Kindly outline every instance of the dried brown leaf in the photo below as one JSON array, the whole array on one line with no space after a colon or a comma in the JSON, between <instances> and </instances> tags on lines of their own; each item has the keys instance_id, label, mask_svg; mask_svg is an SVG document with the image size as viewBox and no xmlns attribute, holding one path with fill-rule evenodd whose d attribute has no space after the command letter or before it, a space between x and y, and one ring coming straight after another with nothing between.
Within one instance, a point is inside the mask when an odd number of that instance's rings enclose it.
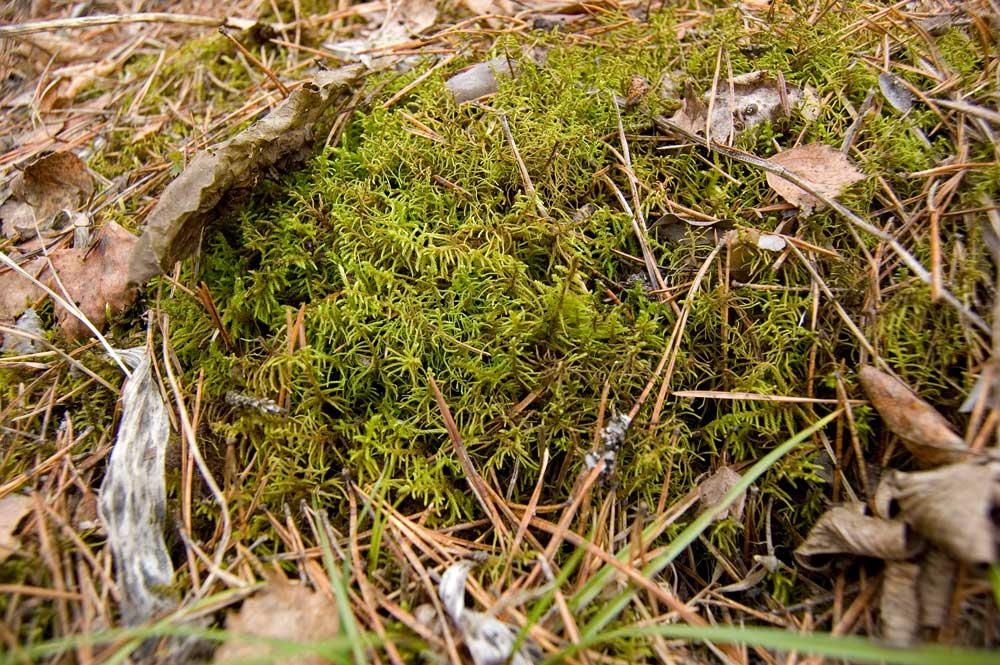
<instances>
[{"instance_id":1,"label":"dried brown leaf","mask_svg":"<svg viewBox=\"0 0 1000 665\"><path fill-rule=\"evenodd\" d=\"M944 466L933 470L911 473L892 471L884 476L876 492L876 502L882 514L895 514L919 533L960 561L976 564L997 563L997 544L1000 539L1000 530L996 521L1000 504L1000 463L993 462L988 464L961 463Z\"/></svg>"},{"instance_id":2,"label":"dried brown leaf","mask_svg":"<svg viewBox=\"0 0 1000 665\"><path fill-rule=\"evenodd\" d=\"M128 277L131 284L141 284L192 253L196 247L204 227L215 215L215 210L232 190L251 188L264 170L283 160L298 157L307 149L316 123L322 113L357 81L363 71L359 65L319 73L314 81L309 81L295 90L267 116L229 140L198 153L184 171L168 185L148 217L146 227L130 261Z\"/></svg>"},{"instance_id":3,"label":"dried brown leaf","mask_svg":"<svg viewBox=\"0 0 1000 665\"><path fill-rule=\"evenodd\" d=\"M57 212L63 209L75 211L87 200L94 190L93 178L84 162L72 152L66 151L48 154L31 163L13 178L10 185L10 196L0 207L0 217L5 238L20 237L29 238L36 235L36 227L42 231L47 230Z\"/></svg>"},{"instance_id":4,"label":"dried brown leaf","mask_svg":"<svg viewBox=\"0 0 1000 665\"><path fill-rule=\"evenodd\" d=\"M522 10L521 3L510 0L463 0L463 4L477 16L511 16Z\"/></svg>"},{"instance_id":5,"label":"dried brown leaf","mask_svg":"<svg viewBox=\"0 0 1000 665\"><path fill-rule=\"evenodd\" d=\"M729 465L721 467L713 474L698 485L698 493L702 511L713 508L721 503L726 494L741 480L741 476ZM740 497L729 506L727 510L714 515L713 521L718 521L730 517L737 521L742 518L746 499L745 491Z\"/></svg>"},{"instance_id":6,"label":"dried brown leaf","mask_svg":"<svg viewBox=\"0 0 1000 665\"><path fill-rule=\"evenodd\" d=\"M814 143L795 147L772 156L768 161L774 165L783 167L809 183L817 192L831 198L837 197L849 186L864 178L843 153L825 144ZM789 203L800 208L805 215L824 205L819 199L776 174L768 172L765 176L770 187Z\"/></svg>"},{"instance_id":7,"label":"dried brown leaf","mask_svg":"<svg viewBox=\"0 0 1000 665\"><path fill-rule=\"evenodd\" d=\"M783 100L778 80L763 71L755 71L735 77L730 81L720 83L716 92L709 128L712 140L726 144L731 138L757 125L785 117L788 111L802 100L801 90L786 83ZM707 93L699 98L688 85L682 106L670 120L691 133L705 134L711 95Z\"/></svg>"},{"instance_id":8,"label":"dried brown leaf","mask_svg":"<svg viewBox=\"0 0 1000 665\"><path fill-rule=\"evenodd\" d=\"M301 641L315 641L332 638L338 634L339 624L336 606L323 595L300 585L294 585L284 582L272 581L263 591L245 601L238 613L229 613L225 628L230 632L270 638ZM320 665L329 661L320 656L297 655L293 657L275 658L270 645L257 642L244 642L233 640L226 643L215 652L214 663L233 663L244 661L266 660L277 665Z\"/></svg>"},{"instance_id":9,"label":"dried brown leaf","mask_svg":"<svg viewBox=\"0 0 1000 665\"><path fill-rule=\"evenodd\" d=\"M75 248L56 250L50 253L52 265L69 295L86 317L100 330L106 322L107 315L120 312L132 303L136 294L136 288L127 284L128 263L138 239L112 220L102 228L89 250ZM58 305L55 310L56 317L65 336L69 339L77 339L90 334L85 325L73 315ZM49 279L52 287L59 294L53 280Z\"/></svg>"},{"instance_id":10,"label":"dried brown leaf","mask_svg":"<svg viewBox=\"0 0 1000 665\"><path fill-rule=\"evenodd\" d=\"M437 18L437 9L435 0L399 0L390 4L390 8L380 28L372 35L370 42L374 48L383 48L406 42L412 37L416 36L434 24Z\"/></svg>"},{"instance_id":11,"label":"dried brown leaf","mask_svg":"<svg viewBox=\"0 0 1000 665\"><path fill-rule=\"evenodd\" d=\"M11 270L2 270L0 274L0 323L5 324L13 323L33 302L43 297L45 293L43 289ZM39 257L21 265L24 270L30 274L41 279L42 274L47 268L43 257Z\"/></svg>"},{"instance_id":12,"label":"dried brown leaf","mask_svg":"<svg viewBox=\"0 0 1000 665\"><path fill-rule=\"evenodd\" d=\"M20 37L23 41L45 54L45 61L50 59L54 62L67 62L83 60L90 60L98 56L98 49L91 44L68 38L55 33L35 33Z\"/></svg>"},{"instance_id":13,"label":"dried brown leaf","mask_svg":"<svg viewBox=\"0 0 1000 665\"><path fill-rule=\"evenodd\" d=\"M47 112L70 103L84 90L92 86L102 78L108 76L119 69L121 65L119 61L112 59L107 59L94 63L85 63L66 66L52 72L51 81L46 84L43 93L38 101L38 109Z\"/></svg>"},{"instance_id":14,"label":"dried brown leaf","mask_svg":"<svg viewBox=\"0 0 1000 665\"><path fill-rule=\"evenodd\" d=\"M867 394L889 429L900 437L911 454L922 463L932 465L953 463L964 459L966 447L964 440L952 430L947 420L899 380L869 365L864 365L858 370L859 379Z\"/></svg>"},{"instance_id":15,"label":"dried brown leaf","mask_svg":"<svg viewBox=\"0 0 1000 665\"><path fill-rule=\"evenodd\" d=\"M30 497L20 494L10 494L0 499L0 563L4 562L10 555L18 551L20 547L19 540L14 534L20 522L31 510L33 502Z\"/></svg>"},{"instance_id":16,"label":"dried brown leaf","mask_svg":"<svg viewBox=\"0 0 1000 665\"><path fill-rule=\"evenodd\" d=\"M796 549L794 554L800 565L813 570L825 570L838 555L845 554L891 560L906 560L918 551L922 543L911 535L904 523L867 515L865 503L853 502L832 507L814 525L803 544Z\"/></svg>"},{"instance_id":17,"label":"dried brown leaf","mask_svg":"<svg viewBox=\"0 0 1000 665\"><path fill-rule=\"evenodd\" d=\"M918 634L920 609L919 604L918 581L920 566L914 563L890 561L886 566L883 576L880 600L880 610L882 625L882 637L889 643L896 646L907 646L914 642Z\"/></svg>"}]
</instances>

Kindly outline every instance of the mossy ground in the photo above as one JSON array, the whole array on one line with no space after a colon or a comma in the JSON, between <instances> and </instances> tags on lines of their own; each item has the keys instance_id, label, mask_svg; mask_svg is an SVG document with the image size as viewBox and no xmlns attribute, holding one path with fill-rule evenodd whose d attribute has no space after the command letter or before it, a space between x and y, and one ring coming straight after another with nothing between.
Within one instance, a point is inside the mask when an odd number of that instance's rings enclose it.
<instances>
[{"instance_id":1,"label":"mossy ground","mask_svg":"<svg viewBox=\"0 0 1000 665\"><path fill-rule=\"evenodd\" d=\"M353 112L340 141L308 161L300 170L259 183L251 199L207 229L199 258L182 266L181 284L206 282L235 346L227 348L201 303L163 278L148 285L143 306L157 306L170 318L170 340L190 388L203 380L200 441L220 469L227 450L245 476L227 487L245 543L264 536L258 555L279 554L282 545L256 507L318 502L336 522L347 518L343 469L362 487L374 486L405 513L429 508L428 525L441 528L482 517L451 446L428 380L439 384L475 466L518 503L527 503L545 449L553 455L541 502L555 504L566 498L595 436L604 386L609 386L606 414L630 411L661 359L689 283L715 243L716 231L687 233L681 241L652 230L649 240L669 286L672 303L644 290L634 276L643 271L632 223L599 173L605 170L624 192L629 188L611 148L621 151L612 94L623 95L635 74L653 84L643 102L622 111L645 218L654 222L678 204L723 219L728 226L789 233L838 254L812 256L839 302L903 380L962 426L957 411L987 353L982 342L949 307L931 302L929 289L885 256L877 279L863 250L843 218L824 210L804 219L766 206L779 202L760 171L659 135L651 117L675 110L679 101L658 95L664 76L703 92L711 86L721 48L734 75L760 69L782 72L789 84L814 87L823 109L814 120L800 114L740 137L739 147L764 157L799 142L838 145L869 90L877 89L878 70L857 56L879 40L871 31L853 29L863 10L849 3L812 23L797 13L760 26L735 9L719 9L698 25L698 39L677 40L678 16L666 9L588 40L568 40L560 32L525 32L496 41L487 55L520 60L519 73L483 104L455 105L444 86L445 79L473 58L440 69L387 109L380 104L433 65L422 61L406 74L383 73L368 82L381 96ZM818 295L803 264L736 241L711 266L692 307L670 388L835 398L838 377L852 397L860 396L851 371L864 353L829 301ZM718 466L753 461L811 422L821 410L810 405L667 397L657 426L649 426L652 399L640 411L620 452L614 482L601 490L617 494L621 529L639 504L671 503ZM921 196L925 180L908 175L940 163L954 152L953 138L930 110L901 115L886 106L864 124L851 156L868 177L842 197L847 205L886 229L903 227L887 191L908 206ZM784 557L822 510L831 493L817 471L820 446L804 448L772 468L749 499L753 522L726 520L710 531L710 544L739 561L764 552L763 516L773 509L773 538ZM946 283L961 299L981 307L994 277L977 229L963 214L941 218ZM975 36L954 28L937 40L943 63L964 80L975 80L981 50ZM956 210L978 207L984 195L999 199L995 168L972 171L950 204ZM109 429L113 394L99 400L69 399L62 407L78 423ZM877 460L887 441L871 410L855 410L861 448ZM278 401L288 413L271 415L231 407L223 396L230 390ZM788 571L772 574L766 590L783 603L799 600L809 587L792 587ZM500 118L506 117L546 217L526 190ZM927 266L930 242L924 228L909 229L905 244ZM114 327L121 341L142 337L137 308ZM710 576L713 559L697 544L689 573ZM207 539L215 528L214 505L205 497L197 522ZM5 370L3 403L15 401L24 378ZM23 468L26 453L6 453L3 472ZM871 302L871 281L883 281L881 301ZM922 53L902 51L896 60L913 65ZM990 147L973 146L973 159L989 159ZM523 56L529 50L546 52L544 65ZM616 26L622 17L609 13L602 22ZM149 148L164 155L163 135Z\"/></svg>"}]
</instances>

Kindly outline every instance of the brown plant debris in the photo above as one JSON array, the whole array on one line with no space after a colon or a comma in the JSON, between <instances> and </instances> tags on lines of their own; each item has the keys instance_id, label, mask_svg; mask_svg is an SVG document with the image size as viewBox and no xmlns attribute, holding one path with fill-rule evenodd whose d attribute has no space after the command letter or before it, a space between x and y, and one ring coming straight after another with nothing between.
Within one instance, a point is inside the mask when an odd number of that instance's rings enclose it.
<instances>
[{"instance_id":1,"label":"brown plant debris","mask_svg":"<svg viewBox=\"0 0 1000 665\"><path fill-rule=\"evenodd\" d=\"M14 535L20 522L31 510L33 503L31 497L21 494L10 494L0 499L0 564L12 554L17 552L20 547L20 540Z\"/></svg>"},{"instance_id":2,"label":"brown plant debris","mask_svg":"<svg viewBox=\"0 0 1000 665\"><path fill-rule=\"evenodd\" d=\"M958 560L974 564L988 564L997 562L997 550L1000 533L996 519L1000 502L1000 462L954 464L927 471L908 473L896 470L885 475L876 493L877 508L882 515L898 513L898 517L931 542L936 544Z\"/></svg>"},{"instance_id":3,"label":"brown plant debris","mask_svg":"<svg viewBox=\"0 0 1000 665\"><path fill-rule=\"evenodd\" d=\"M763 71L755 71L734 77L729 81L720 83L713 98L711 92L699 97L690 87L686 88L682 106L670 120L675 124L688 132L704 135L708 132L712 140L725 144L730 143L732 138L755 126L789 116L790 110L802 101L802 93L797 87L786 84L782 91L780 81Z\"/></svg>"},{"instance_id":4,"label":"brown plant debris","mask_svg":"<svg viewBox=\"0 0 1000 665\"><path fill-rule=\"evenodd\" d=\"M905 524L869 515L865 505L859 501L832 507L819 519L810 531L805 542L795 550L795 557L801 566L814 570L825 570L842 554L890 560L906 560L921 548L921 541L910 533Z\"/></svg>"},{"instance_id":5,"label":"brown plant debris","mask_svg":"<svg viewBox=\"0 0 1000 665\"><path fill-rule=\"evenodd\" d=\"M93 177L84 162L72 152L65 151L48 154L34 161L12 177L7 186L0 190L0 217L5 238L30 238L35 236L37 231L45 232L49 229L60 210L76 211L94 192Z\"/></svg>"},{"instance_id":6,"label":"brown plant debris","mask_svg":"<svg viewBox=\"0 0 1000 665\"><path fill-rule=\"evenodd\" d=\"M197 246L203 228L215 215L215 210L231 191L243 188L252 188L265 169L285 160L301 158L308 149L316 123L320 117L360 76L363 70L360 66L349 66L335 70L320 72L314 80L305 82L261 120L227 141L199 152L181 174L169 184L151 212L129 265L128 280L130 284L141 284L192 253Z\"/></svg>"},{"instance_id":7,"label":"brown plant debris","mask_svg":"<svg viewBox=\"0 0 1000 665\"><path fill-rule=\"evenodd\" d=\"M734 486L741 480L741 476L730 465L724 465L698 485L698 494L702 511L711 509L722 503L723 499ZM746 493L744 492L724 511L719 512L713 517L713 521L718 521L730 517L737 521L742 519L746 501Z\"/></svg>"},{"instance_id":8,"label":"brown plant debris","mask_svg":"<svg viewBox=\"0 0 1000 665\"><path fill-rule=\"evenodd\" d=\"M44 257L36 257L22 268L62 296L68 296L98 330L105 325L109 313L113 315L122 311L134 301L136 289L126 284L126 267L137 238L112 220L104 226L89 249L73 247L56 249L48 253L51 267ZM0 322L11 322L34 301L45 296L44 289L11 270L0 273ZM65 337L70 340L80 339L90 333L88 328L73 314L57 304L55 310L56 318ZM52 269L65 289L65 294L53 275Z\"/></svg>"},{"instance_id":9,"label":"brown plant debris","mask_svg":"<svg viewBox=\"0 0 1000 665\"><path fill-rule=\"evenodd\" d=\"M283 581L271 581L261 592L245 601L239 611L229 613L226 620L226 630L236 634L305 642L329 639L337 636L339 628L338 614L335 605L321 593L310 590L304 586ZM280 665L320 665L329 661L321 656L302 653L284 658L276 658L270 644L254 641L241 641L237 636L219 647L215 654L214 663L232 663L262 660Z\"/></svg>"},{"instance_id":10,"label":"brown plant debris","mask_svg":"<svg viewBox=\"0 0 1000 665\"><path fill-rule=\"evenodd\" d=\"M863 365L858 373L862 385L873 404L890 430L901 438L908 451L920 462L929 465L949 464L964 459L966 446L965 441L952 430L948 422L931 406L912 392L907 386L897 379L869 365Z\"/></svg>"},{"instance_id":11,"label":"brown plant debris","mask_svg":"<svg viewBox=\"0 0 1000 665\"><path fill-rule=\"evenodd\" d=\"M768 160L771 164L783 167L809 183L814 190L830 198L836 198L849 186L865 178L843 153L825 144L814 143L795 147L774 155ZM808 215L814 210L824 206L823 202L816 197L776 174L768 172L766 178L769 186L785 200L801 209L802 213Z\"/></svg>"}]
</instances>

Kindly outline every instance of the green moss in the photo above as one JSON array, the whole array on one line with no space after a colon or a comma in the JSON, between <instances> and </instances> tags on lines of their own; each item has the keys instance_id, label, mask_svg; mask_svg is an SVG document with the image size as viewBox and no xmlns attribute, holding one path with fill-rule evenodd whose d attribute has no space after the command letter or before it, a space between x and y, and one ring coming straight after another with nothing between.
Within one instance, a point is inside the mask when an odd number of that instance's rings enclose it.
<instances>
[{"instance_id":1,"label":"green moss","mask_svg":"<svg viewBox=\"0 0 1000 665\"><path fill-rule=\"evenodd\" d=\"M858 17L850 4L811 25L801 18L783 20L778 31L746 22L736 9L721 9L698 25L697 48L675 42L675 14L666 10L616 32L617 49L540 33L506 36L488 55L519 58L522 71L484 105L454 105L443 82L467 62L457 61L433 74L387 110L377 103L355 110L338 145L281 179L260 181L251 200L207 230L199 257L182 267L183 284L207 283L236 348L227 349L202 305L163 279L146 292L170 318L171 342L191 387L203 373L203 446L216 458L231 442L239 470L250 465L247 486L227 488L237 515L257 496L271 508L316 499L337 518L345 504L342 468L404 510L431 508L430 525L453 524L479 515L428 382L435 376L474 464L522 502L535 484L543 449L553 453L552 469L567 468L560 485L551 469L542 501L563 502L594 436L603 385L610 385L607 414L631 410L661 357L677 318L675 310L631 281L644 268L622 255L640 255L630 220L598 174L604 169L626 193L629 187L607 145L620 148L611 97L636 73L653 82L679 68L698 91L709 90L722 47L736 75L757 69L782 72L790 83L813 86L824 105L817 120L797 116L739 138L739 147L765 157L797 140L838 145L878 74L856 60L880 38L862 30L843 38ZM825 210L802 219L778 210L754 211L778 201L760 171L654 135L651 116L677 104L653 96L623 113L645 218L655 221L677 203L724 219L728 229L776 229L837 253L811 257L839 302L902 379L952 417L983 357L955 312L939 303L871 237L860 247L842 217ZM858 342L824 295L815 303L810 274L793 255L782 258L738 239L708 271L694 302L672 374L670 388L831 398L839 375L853 398L862 396L850 371L863 357ZM655 392L640 412L620 453L614 487L624 505L656 504L669 471L668 501L686 494L700 476L720 464L753 461L817 417L813 411L789 404L665 397L658 427L649 427ZM908 174L932 167L954 150L936 115L920 107L903 116L886 107L866 120L850 155L870 177L847 192L841 200L899 237L922 263L931 265L925 218L899 219L886 188L909 210L918 210L926 181ZM805 447L770 470L749 500L757 517L772 505L776 544L797 543L830 495L817 473L814 448ZM962 215L939 220L947 283L958 296L980 307L993 277L981 237ZM710 233L678 240L652 233L651 244L678 304L715 243ZM169 59L150 88L149 108L160 103L172 80L193 63L207 63L221 80L248 85L214 36ZM136 167L148 158L167 160L189 136L181 124L168 124L164 132L129 147L124 141L94 162L108 176ZM954 209L978 207L984 195L1000 201L1000 173L994 168L969 171L950 205ZM726 554L761 553L761 518L752 534L734 520L718 523L710 542ZM59 406L85 423L110 428L114 394ZM231 407L223 396L230 390L282 401L289 413L277 416ZM856 409L857 432L865 451L875 453L884 433L871 409ZM505 115L547 217L527 194L500 120ZM426 71L428 62L408 73L375 76L385 98ZM793 570L770 576L774 596L783 601L797 595ZM124 341L142 338L135 312L114 322L115 336ZM869 303L872 268L862 249L878 257L880 301ZM246 515L247 539L271 532L265 517ZM206 501L196 512L196 530L210 536L212 505ZM547 62L537 66L520 55L526 46L547 48ZM6 404L16 396L20 372L2 377ZM3 473L24 470L33 456L9 455ZM991 149L972 143L970 160L993 161ZM966 37L945 37L942 51L958 53ZM419 135L402 111L431 129L436 138ZM304 346L289 327L302 309ZM154 66L147 60L133 63L137 74ZM197 99L217 94L204 83ZM369 568L382 565L373 546Z\"/></svg>"},{"instance_id":2,"label":"green moss","mask_svg":"<svg viewBox=\"0 0 1000 665\"><path fill-rule=\"evenodd\" d=\"M609 95L637 73L657 81L666 63L680 56L668 12L652 18L657 40L611 51L596 45L566 45L557 37L534 35L550 50L544 67L524 61L519 78L504 81L488 107L453 105L442 88L446 72L434 74L391 109L357 110L340 144L283 181L260 186L255 199L207 237L198 278L207 280L239 350L226 353L202 307L182 298L164 304L174 322L174 345L184 365L204 369L206 394L217 401L228 388L288 401L288 417L227 410L217 434L238 441L245 459L254 457L267 479L265 502L290 503L316 493L335 501L342 490L339 470L346 466L363 485L382 477L387 496L435 509L435 522L451 522L476 513L427 381L434 374L478 469L518 479L514 494L530 489L542 447L577 466L592 436L602 384L611 383L611 410L629 410L654 368L675 320L672 309L622 285L640 269L617 253L639 254L629 221L595 173L611 161L605 142L615 135L616 122ZM815 330L807 324L812 306L809 275L795 260L772 272L773 255L746 248L740 255L741 279L774 289L722 288L713 268L694 305L671 385L680 388L802 395L813 370L820 380L845 360L858 360L856 343L835 314L824 309ZM680 489L705 470L710 455L724 452L733 461L752 459L799 428L804 415L777 403L667 401L659 429L634 428L619 467L619 492L655 501L668 463ZM854 45L821 38L850 24L850 16L831 15L817 26L794 26L802 37L790 46L784 34L761 33L755 47L737 53L743 24L734 12L721 11L708 23L706 48L686 55L687 72L704 90L714 73L716 44L730 44L735 72L781 67L788 80L816 86L821 97L859 102L874 83L874 73L850 64ZM779 218L758 219L748 211L771 195L761 173L737 164L717 162L742 184L723 178L688 151L661 152L636 142L632 152L648 217L669 200L768 230ZM940 390L963 381L965 345L950 311L928 303L924 288L913 284L887 297L874 340L916 389ZM902 123L888 115L870 120L856 145L862 162L908 194L906 174L936 161L911 128L931 132L934 118L920 111ZM843 254L825 267L829 282L856 315L865 304L850 293L868 272L855 241L835 214L814 214L802 237ZM776 467L764 493L802 509L794 524L801 527L821 508L810 454ZM796 118L784 129L765 127L743 147L762 154L806 129L806 139L837 143L851 116L834 100L815 123ZM671 283L684 284L708 254L707 246L652 240ZM550 216L542 217L526 194L499 116L505 113L528 172ZM625 114L627 132L643 132L659 101ZM289 352L289 322L303 306L306 346ZM879 191L867 182L844 199L863 210ZM441 137L437 142L416 134L400 108ZM385 80L389 94L420 75L420 69ZM517 57L523 44L510 37L493 52ZM678 449L665 455L665 431L680 430ZM942 384L935 378L941 366L958 369ZM606 285L619 292L621 305L603 296ZM576 215L584 203L596 203L596 213ZM983 274L969 274L963 288L973 288ZM820 366L811 370L808 359L815 346ZM941 326L925 327L928 317L942 317ZM513 407L530 395L530 405L517 413ZM554 498L569 488L549 487Z\"/></svg>"}]
</instances>

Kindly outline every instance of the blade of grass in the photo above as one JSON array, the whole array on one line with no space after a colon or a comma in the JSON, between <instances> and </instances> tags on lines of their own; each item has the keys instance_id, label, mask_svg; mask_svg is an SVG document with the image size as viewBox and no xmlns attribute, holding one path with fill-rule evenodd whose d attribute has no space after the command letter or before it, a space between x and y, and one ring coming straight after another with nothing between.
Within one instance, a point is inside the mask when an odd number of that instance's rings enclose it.
<instances>
[{"instance_id":1,"label":"blade of grass","mask_svg":"<svg viewBox=\"0 0 1000 665\"><path fill-rule=\"evenodd\" d=\"M716 515L724 511L766 471L784 456L825 426L834 421L843 411L838 409L786 441L755 463L731 489L718 505L704 512L689 525L661 554L645 566L641 572L651 579L668 565L709 527ZM629 587L602 607L582 630L584 641L594 636L616 618L631 600L636 591L633 587ZM606 566L594 578L599 583L586 585L570 600L570 606L577 611L596 597L612 579L613 568ZM629 547L622 551L627 557Z\"/></svg>"},{"instance_id":2,"label":"blade of grass","mask_svg":"<svg viewBox=\"0 0 1000 665\"><path fill-rule=\"evenodd\" d=\"M362 646L361 634L357 626L346 587L346 580L350 580L350 573L347 569L348 561L344 561L344 566L338 568L330 540L327 536L328 530L325 511L314 505L313 510L320 518L322 522L322 527L316 529L329 579L334 593L344 632L350 642L355 664L360 665L367 662Z\"/></svg>"},{"instance_id":3,"label":"blade of grass","mask_svg":"<svg viewBox=\"0 0 1000 665\"><path fill-rule=\"evenodd\" d=\"M877 662L904 665L991 665L997 662L996 650L960 648L948 645L925 645L909 648L896 648L883 645L863 638L851 636L834 636L824 633L807 634L791 632L780 628L720 626L701 627L673 624L665 625L625 627L584 638L579 644L573 644L543 660L543 665L562 662L581 650L617 640L657 636L684 640L740 643L802 654L806 653L857 662Z\"/></svg>"},{"instance_id":4,"label":"blade of grass","mask_svg":"<svg viewBox=\"0 0 1000 665\"><path fill-rule=\"evenodd\" d=\"M121 650L127 656L134 647L150 638L168 636L194 638L216 642L224 642L233 640L270 646L275 657L300 657L321 653L326 655L350 653L354 645L348 636L313 642L303 642L238 633L219 629L180 624L174 622L189 620L203 608L211 607L223 599L246 596L247 589L234 589L209 596L186 608L181 609L159 621L146 625L73 635L28 645L9 652L0 652L0 665L28 662L40 662L43 658L66 653L75 648L86 645L98 645L126 641ZM378 646L378 640L373 636L365 635L363 645Z\"/></svg>"}]
</instances>

